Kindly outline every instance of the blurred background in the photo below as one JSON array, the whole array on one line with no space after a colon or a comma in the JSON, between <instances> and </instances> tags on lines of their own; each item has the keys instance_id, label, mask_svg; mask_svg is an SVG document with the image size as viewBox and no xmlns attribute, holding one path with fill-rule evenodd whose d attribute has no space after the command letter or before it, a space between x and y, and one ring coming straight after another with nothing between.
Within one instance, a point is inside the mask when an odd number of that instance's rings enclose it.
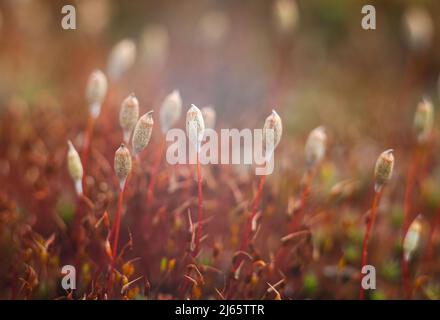
<instances>
[{"instance_id":1,"label":"blurred background","mask_svg":"<svg viewBox=\"0 0 440 320\"><path fill-rule=\"evenodd\" d=\"M182 94L184 114L191 103L199 106L213 105L217 114L217 128L261 128L271 109L276 109L283 120L284 134L277 155L275 172L267 181L268 192L262 202L268 207L261 238L263 255L268 259L284 232L278 228L296 197L305 163L303 152L305 139L313 128L324 124L329 137L328 152L312 196L312 211L321 212L326 198L336 183L348 179L356 180L356 190L347 201L327 208L338 216L326 221L330 224L317 228L315 239L329 254L305 270L307 290L287 292L288 297L353 298L357 283L346 289L336 289L334 281L319 287L326 266L351 263L356 270L359 263L359 220L368 208L372 193L371 184L373 164L384 149L394 148L396 158L395 175L383 201L384 211L389 212L383 236L399 235L405 179L413 145L413 115L418 102L425 96L438 105L438 78L440 67L440 1L284 0L275 1L255 0L122 1L102 0L51 1L47 0L1 0L0 5L0 168L3 240L0 254L0 273L10 275L15 248L8 243L18 224L26 224L46 239L70 220L75 208L73 186L67 174L65 158L67 138L80 146L88 115L85 92L88 77L96 67L108 73L110 51L120 40L131 39L136 45L135 61L128 71L108 81L112 96L98 121L93 144L99 152L93 165L100 173L89 179L92 191L90 198L99 202L94 213L98 218L106 208L112 214L115 197L112 176L113 155L122 137L117 118L121 100L134 91L141 104L141 114L152 109L157 112L165 96L176 88ZM437 148L431 147L425 171L429 173L415 191L419 198L413 217L420 211L433 218L439 196L440 167L436 166ZM392 254L377 252L376 261L384 261L380 273L388 287L378 297L400 298L399 267ZM228 200L222 179L207 187L206 196L213 218L232 213L221 207ZM76 8L76 30L63 30L61 8L68 3ZM213 230L213 243L237 234L240 225L216 218L227 231ZM361 8L368 4L376 8L376 30L363 30ZM176 207L184 201L166 193L166 183L159 179L158 188L168 206ZM146 158L150 163L161 134L156 125ZM224 244L228 258L219 265L227 271L231 255L238 242L236 238L230 247ZM251 199L256 182L247 176L244 198ZM157 235L141 241L134 254L144 251L143 247L160 241ZM145 255L160 261L164 249L159 245L158 249ZM11 287L12 276L3 276L0 283L0 289ZM58 258L63 261L63 246L58 248ZM55 298L56 294L48 289L47 297ZM159 272L157 262L150 274ZM327 236L334 233L339 235L328 240ZM0 297L9 298L5 290ZM129 226L137 223L128 219ZM349 228L355 223L356 232ZM347 237L353 244L344 242Z\"/></svg>"}]
</instances>

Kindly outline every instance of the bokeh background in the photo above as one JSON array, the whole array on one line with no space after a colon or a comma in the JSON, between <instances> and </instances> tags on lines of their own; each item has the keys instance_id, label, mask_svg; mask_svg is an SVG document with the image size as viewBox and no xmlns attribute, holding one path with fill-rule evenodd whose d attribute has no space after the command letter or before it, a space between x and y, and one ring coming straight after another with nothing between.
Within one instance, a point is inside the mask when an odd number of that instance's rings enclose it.
<instances>
[{"instance_id":1,"label":"bokeh background","mask_svg":"<svg viewBox=\"0 0 440 320\"><path fill-rule=\"evenodd\" d=\"M217 128L261 128L271 110L276 108L283 121L284 133L276 155L275 172L267 180L263 197L261 232L256 240L259 256L268 266L286 231L283 227L293 211L301 189L301 179L305 170L304 145L308 132L323 124L329 137L326 157L313 184L305 224L312 234L290 261L280 291L283 298L353 299L357 297L360 256L365 216L371 202L374 164L380 152L389 148L395 149L396 162L394 175L384 193L369 253L378 273L378 289L368 297L390 299L403 298L400 270L401 230L405 184L415 144L412 118L417 104L424 96L431 99L437 111L440 62L440 1L299 0L295 2L252 0L125 1L95 0L73 1L1 0L0 5L0 269L0 298L55 298L67 295L59 286L59 266L72 262L71 226L77 205L73 186L66 169L67 139L81 147L88 116L85 89L90 73L97 68L106 72L109 52L118 41L127 38L136 41L137 53L134 65L118 79L110 79L111 95L95 128L88 181L93 209L89 209L86 233L89 240L81 270L84 279L91 279L101 271L100 262L103 258L101 238L92 227L105 211L113 216L117 192L113 170L113 157L122 137L117 118L121 101L131 92L136 93L143 113L153 109L157 113L165 96L175 88L181 92L185 112L192 102L198 106L213 105L217 114ZM148 278L150 293L142 285L129 297L177 298L182 274L170 267L170 260L178 266L185 249L187 209L196 208L191 201L196 195L195 185L170 188L170 168L162 164L157 183L157 203L151 208L144 204L145 180L129 190L122 239L127 240L131 231L133 246L126 260L138 257L134 274ZM205 285L191 297L218 298L215 288L221 291L234 253L238 248L247 207L252 200L258 181L250 167L214 167L207 170L204 184L207 240L200 261L218 271L210 273L208 268ZM427 160L418 168L420 177L415 184L412 218L421 212L424 216L428 235L440 199L437 133L435 128L433 142L429 146ZM411 266L415 298L440 298L439 232L433 239L435 254L427 263L421 256ZM277 282L284 276L273 274L236 294L235 298L274 298L273 292L266 292L266 281ZM377 30L363 30L361 8L367 4L376 6ZM161 135L157 120L152 139L145 155L146 181ZM68 3L76 7L76 30L63 30L61 8ZM418 38L413 40L405 28L405 18L416 7L416 29L422 29ZM55 239L41 258L40 244L53 235ZM84 282L77 297L91 292L89 284ZM345 194L339 194L342 183Z\"/></svg>"}]
</instances>

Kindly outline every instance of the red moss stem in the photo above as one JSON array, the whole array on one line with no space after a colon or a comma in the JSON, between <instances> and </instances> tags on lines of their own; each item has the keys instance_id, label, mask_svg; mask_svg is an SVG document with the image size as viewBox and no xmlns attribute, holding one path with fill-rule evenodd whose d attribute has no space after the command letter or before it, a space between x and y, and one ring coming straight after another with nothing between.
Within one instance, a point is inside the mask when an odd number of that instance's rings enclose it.
<instances>
[{"instance_id":1,"label":"red moss stem","mask_svg":"<svg viewBox=\"0 0 440 320\"><path fill-rule=\"evenodd\" d=\"M295 215L292 219L288 227L288 233L292 233L298 231L300 225L304 218L305 214L305 208L309 197L311 192L311 184L314 176L316 172L316 169L308 169L305 174L304 179L305 179L303 188L300 197L300 201L299 208L296 210ZM285 260L287 252L287 246L281 245L278 249L275 255L275 265L279 268L284 265Z\"/></svg>"},{"instance_id":2,"label":"red moss stem","mask_svg":"<svg viewBox=\"0 0 440 320\"><path fill-rule=\"evenodd\" d=\"M261 175L257 191L255 195L253 203L252 212L250 216L248 217L242 243L240 249L242 251L246 251L249 245L251 237L252 231L252 225L257 213L259 206L264 186L266 178L266 175ZM239 255L236 260L232 268L231 273L233 276L241 264L244 258L243 255ZM229 293L231 288L231 282L229 281L226 288L225 293L226 297L229 297Z\"/></svg>"},{"instance_id":3,"label":"red moss stem","mask_svg":"<svg viewBox=\"0 0 440 320\"><path fill-rule=\"evenodd\" d=\"M370 236L375 220L377 212L377 209L380 199L382 191L380 190L376 192L375 192L373 200L371 207L370 214L368 221L367 227L364 238L362 254L361 271L363 268L367 263L367 255L368 243ZM361 282L359 296L359 300L363 300L364 298L364 290L362 287L362 276L361 278Z\"/></svg>"},{"instance_id":4,"label":"red moss stem","mask_svg":"<svg viewBox=\"0 0 440 320\"><path fill-rule=\"evenodd\" d=\"M402 238L404 237L408 229L409 225L411 208L412 208L412 196L417 172L417 168L419 167L421 155L419 148L417 148L414 155L408 171L407 177L407 181L405 189L404 202L404 212L402 228Z\"/></svg>"},{"instance_id":5,"label":"red moss stem","mask_svg":"<svg viewBox=\"0 0 440 320\"><path fill-rule=\"evenodd\" d=\"M95 120L91 115L89 115L84 139L84 145L82 155L82 159L83 169L84 173L82 182L83 192L85 194L87 194L87 190L86 179L87 175L88 161L90 153L90 149L91 141L93 136Z\"/></svg>"},{"instance_id":6,"label":"red moss stem","mask_svg":"<svg viewBox=\"0 0 440 320\"><path fill-rule=\"evenodd\" d=\"M202 232L202 224L203 214L202 207L203 201L202 186L201 165L199 159L199 155L197 152L197 160L196 160L198 187L198 219L195 240L195 246L191 256L195 259L200 251L200 243ZM190 283L189 279L185 277L183 280L183 283L181 287L181 295L183 299L188 288Z\"/></svg>"},{"instance_id":7,"label":"red moss stem","mask_svg":"<svg viewBox=\"0 0 440 320\"><path fill-rule=\"evenodd\" d=\"M202 184L201 167L199 159L199 155L197 152L197 169L198 191L198 220L196 234L195 241L195 245L194 256L198 256L197 255L200 249L200 241L202 233L202 221L203 217L202 208L203 197L202 192Z\"/></svg>"},{"instance_id":8,"label":"red moss stem","mask_svg":"<svg viewBox=\"0 0 440 320\"><path fill-rule=\"evenodd\" d=\"M435 232L440 222L440 202L437 207L430 231L428 238L428 240L424 257L425 263L425 264L429 261L431 260L433 253L434 238Z\"/></svg>"},{"instance_id":9,"label":"red moss stem","mask_svg":"<svg viewBox=\"0 0 440 320\"><path fill-rule=\"evenodd\" d=\"M411 287L410 282L409 265L407 260L405 259L404 254L403 252L402 255L402 280L405 297L407 299L411 299L412 291Z\"/></svg>"},{"instance_id":10,"label":"red moss stem","mask_svg":"<svg viewBox=\"0 0 440 320\"><path fill-rule=\"evenodd\" d=\"M166 142L165 138L163 138L156 153L154 162L151 174L151 178L148 185L147 194L147 204L150 205L152 200L154 196L154 189L162 157L163 151L165 147L165 142Z\"/></svg>"},{"instance_id":11,"label":"red moss stem","mask_svg":"<svg viewBox=\"0 0 440 320\"><path fill-rule=\"evenodd\" d=\"M82 227L83 211L85 207L83 200L84 195L78 195L77 200L77 207L74 219L74 224L73 229L76 249L75 247L76 254L75 252L75 266L78 271L81 267L81 256L83 249L83 242L84 236ZM79 280L80 274L77 274L77 282Z\"/></svg>"},{"instance_id":12,"label":"red moss stem","mask_svg":"<svg viewBox=\"0 0 440 320\"><path fill-rule=\"evenodd\" d=\"M249 245L252 232L252 225L255 218L256 217L260 202L265 182L266 178L266 175L261 175L256 195L255 196L253 204L252 213L249 217L247 221L245 232L243 240L241 247L241 250L246 251Z\"/></svg>"},{"instance_id":13,"label":"red moss stem","mask_svg":"<svg viewBox=\"0 0 440 320\"><path fill-rule=\"evenodd\" d=\"M115 220L113 226L111 230L109 240L113 239L112 252L112 256L110 264L110 271L108 283L107 288L108 292L106 293L110 296L112 291L113 283L113 276L112 276L114 268L117 255L119 238L121 219L122 215L123 201L125 191L127 184L128 178L125 183L123 188L119 192Z\"/></svg>"},{"instance_id":14,"label":"red moss stem","mask_svg":"<svg viewBox=\"0 0 440 320\"><path fill-rule=\"evenodd\" d=\"M82 155L83 173L82 184L83 194L86 195L87 189L86 178L88 159L90 151L90 146L93 133L94 125L94 121L93 116L89 115L85 134L84 141L84 145L82 151ZM83 217L83 213L84 207L82 204L82 197L81 195L77 197L77 205L76 210L73 227L74 236L76 240L77 252L77 257L79 257L79 252L81 249L82 237L81 224Z\"/></svg>"},{"instance_id":15,"label":"red moss stem","mask_svg":"<svg viewBox=\"0 0 440 320\"><path fill-rule=\"evenodd\" d=\"M295 216L292 219L289 228L289 232L296 232L304 218L305 214L305 209L308 199L310 195L311 188L311 184L314 174L315 170L309 170L306 172L305 179L304 187L303 189L300 198L300 203Z\"/></svg>"},{"instance_id":16,"label":"red moss stem","mask_svg":"<svg viewBox=\"0 0 440 320\"><path fill-rule=\"evenodd\" d=\"M112 231L111 232L111 236L113 237L112 256L113 263L115 261L117 254L117 253L119 238L121 219L122 215L123 201L124 194L127 183L125 183L123 189L119 191L115 220Z\"/></svg>"}]
</instances>

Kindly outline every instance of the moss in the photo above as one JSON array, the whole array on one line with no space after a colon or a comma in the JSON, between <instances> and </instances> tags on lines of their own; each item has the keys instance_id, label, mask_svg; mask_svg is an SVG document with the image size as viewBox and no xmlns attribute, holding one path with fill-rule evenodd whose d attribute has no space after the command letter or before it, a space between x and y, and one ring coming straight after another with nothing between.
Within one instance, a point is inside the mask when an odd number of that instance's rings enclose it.
<instances>
[{"instance_id":1,"label":"moss","mask_svg":"<svg viewBox=\"0 0 440 320\"><path fill-rule=\"evenodd\" d=\"M206 266L208 266L212 265L212 261L210 256L206 255L204 256L202 256L200 261L201 261L202 264Z\"/></svg>"},{"instance_id":2,"label":"moss","mask_svg":"<svg viewBox=\"0 0 440 320\"><path fill-rule=\"evenodd\" d=\"M63 198L60 198L57 203L56 206L56 211L58 215L64 222L67 225L71 224L74 218L75 212L75 208L72 202L69 201Z\"/></svg>"},{"instance_id":3,"label":"moss","mask_svg":"<svg viewBox=\"0 0 440 320\"><path fill-rule=\"evenodd\" d=\"M132 298L135 300L146 300L146 297L143 295L138 293Z\"/></svg>"},{"instance_id":4,"label":"moss","mask_svg":"<svg viewBox=\"0 0 440 320\"><path fill-rule=\"evenodd\" d=\"M364 236L362 231L360 228L350 227L347 232L347 235L350 242L354 244L362 244L363 242L363 238Z\"/></svg>"},{"instance_id":5,"label":"moss","mask_svg":"<svg viewBox=\"0 0 440 320\"><path fill-rule=\"evenodd\" d=\"M394 243L393 250L395 255L399 257L401 256L403 251L402 244L400 240L398 240Z\"/></svg>"},{"instance_id":6,"label":"moss","mask_svg":"<svg viewBox=\"0 0 440 320\"><path fill-rule=\"evenodd\" d=\"M371 294L371 300L386 300L386 296L384 292L380 290L374 290Z\"/></svg>"},{"instance_id":7,"label":"moss","mask_svg":"<svg viewBox=\"0 0 440 320\"><path fill-rule=\"evenodd\" d=\"M44 282L41 282L38 288L38 292L37 295L38 299L48 299L49 297L49 293L48 286L46 281L42 281Z\"/></svg>"},{"instance_id":8,"label":"moss","mask_svg":"<svg viewBox=\"0 0 440 320\"><path fill-rule=\"evenodd\" d=\"M393 260L388 260L383 263L380 270L381 274L386 280L394 282L399 282L400 280L400 265L397 261Z\"/></svg>"},{"instance_id":9,"label":"moss","mask_svg":"<svg viewBox=\"0 0 440 320\"><path fill-rule=\"evenodd\" d=\"M357 246L353 245L348 245L343 249L344 255L344 259L348 262L354 263L360 260L360 250Z\"/></svg>"},{"instance_id":10,"label":"moss","mask_svg":"<svg viewBox=\"0 0 440 320\"><path fill-rule=\"evenodd\" d=\"M316 291L318 287L318 280L316 276L312 273L308 273L304 276L303 285L304 293L308 295L313 295Z\"/></svg>"},{"instance_id":11,"label":"moss","mask_svg":"<svg viewBox=\"0 0 440 320\"><path fill-rule=\"evenodd\" d=\"M427 205L431 210L435 210L440 199L440 189L438 186L437 182L438 180L434 177L428 177L422 182L421 187L421 191L420 189L421 196ZM437 171L434 175L434 176L438 176Z\"/></svg>"},{"instance_id":12,"label":"moss","mask_svg":"<svg viewBox=\"0 0 440 320\"><path fill-rule=\"evenodd\" d=\"M428 283L426 287L424 288L424 292L428 299L433 300L439 300L440 298L440 286L436 284L432 283Z\"/></svg>"},{"instance_id":13,"label":"moss","mask_svg":"<svg viewBox=\"0 0 440 320\"><path fill-rule=\"evenodd\" d=\"M396 229L400 229L403 223L403 207L401 206L394 206L391 212L390 217L390 221L392 226Z\"/></svg>"},{"instance_id":14,"label":"moss","mask_svg":"<svg viewBox=\"0 0 440 320\"><path fill-rule=\"evenodd\" d=\"M167 269L167 258L165 257L163 257L160 262L160 272L162 273L166 271Z\"/></svg>"},{"instance_id":15,"label":"moss","mask_svg":"<svg viewBox=\"0 0 440 320\"><path fill-rule=\"evenodd\" d=\"M320 175L321 179L325 186L325 190L326 189L328 193L331 189L331 188L338 180L337 172L336 168L333 163L328 162L324 162L322 166L321 165Z\"/></svg>"}]
</instances>

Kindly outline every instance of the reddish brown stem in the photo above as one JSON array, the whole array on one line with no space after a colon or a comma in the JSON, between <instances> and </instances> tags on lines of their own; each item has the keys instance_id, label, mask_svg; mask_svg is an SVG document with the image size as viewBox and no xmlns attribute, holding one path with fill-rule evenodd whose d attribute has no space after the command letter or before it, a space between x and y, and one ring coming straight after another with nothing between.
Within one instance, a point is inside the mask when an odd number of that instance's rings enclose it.
<instances>
[{"instance_id":1,"label":"reddish brown stem","mask_svg":"<svg viewBox=\"0 0 440 320\"><path fill-rule=\"evenodd\" d=\"M113 284L113 278L112 276L114 268L117 255L118 245L119 240L120 226L122 214L123 202L124 194L127 184L128 178L122 189L120 189L118 197L117 208L116 212L115 219L110 235L109 239L113 239L112 252L112 257L110 265L110 271L107 288L108 288L108 294L110 297L111 293Z\"/></svg>"},{"instance_id":2,"label":"reddish brown stem","mask_svg":"<svg viewBox=\"0 0 440 320\"><path fill-rule=\"evenodd\" d=\"M257 213L263 190L264 184L266 179L266 175L261 175L256 195L253 204L252 213L250 217L248 218L247 222L244 236L243 241L241 246L241 250L246 251L249 245L252 232L252 225Z\"/></svg>"},{"instance_id":3,"label":"reddish brown stem","mask_svg":"<svg viewBox=\"0 0 440 320\"><path fill-rule=\"evenodd\" d=\"M154 195L154 189L156 181L157 176L159 169L166 140L163 138L157 151L154 162L151 174L151 177L148 185L147 194L147 204L150 205Z\"/></svg>"},{"instance_id":4,"label":"reddish brown stem","mask_svg":"<svg viewBox=\"0 0 440 320\"><path fill-rule=\"evenodd\" d=\"M81 198L81 196L77 196L77 203L75 215L74 220L73 231L76 242L77 250L79 249L81 241L81 223L83 216L83 204Z\"/></svg>"},{"instance_id":5,"label":"reddish brown stem","mask_svg":"<svg viewBox=\"0 0 440 320\"><path fill-rule=\"evenodd\" d=\"M403 253L402 256L402 278L404 290L405 298L407 299L411 299L411 296L412 292L410 283L409 266L407 259L406 260Z\"/></svg>"},{"instance_id":6,"label":"reddish brown stem","mask_svg":"<svg viewBox=\"0 0 440 320\"><path fill-rule=\"evenodd\" d=\"M199 159L199 155L197 152L196 166L197 170L198 190L198 217L196 233L195 240L195 245L194 249L191 256L195 259L200 251L200 242L202 234L202 221L203 217L202 206L203 201L202 186L201 165ZM190 283L190 281L185 277L183 281L181 292L182 297L184 297Z\"/></svg>"},{"instance_id":7,"label":"reddish brown stem","mask_svg":"<svg viewBox=\"0 0 440 320\"><path fill-rule=\"evenodd\" d=\"M412 196L417 172L417 168L419 167L421 155L420 149L417 147L414 154L413 159L408 170L407 181L405 190L404 201L404 212L402 228L402 239L406 233L409 226L411 207L412 209Z\"/></svg>"},{"instance_id":8,"label":"reddish brown stem","mask_svg":"<svg viewBox=\"0 0 440 320\"><path fill-rule=\"evenodd\" d=\"M440 223L440 204L438 204L432 224L429 235L424 259L426 263L431 260L433 253L433 244L435 232L439 223Z\"/></svg>"},{"instance_id":9,"label":"reddish brown stem","mask_svg":"<svg viewBox=\"0 0 440 320\"><path fill-rule=\"evenodd\" d=\"M111 237L113 237L112 256L112 262L114 262L116 258L117 254L118 245L119 239L120 228L122 212L123 204L123 200L126 184L125 182L123 189L119 191L115 220L111 233Z\"/></svg>"},{"instance_id":10,"label":"reddish brown stem","mask_svg":"<svg viewBox=\"0 0 440 320\"><path fill-rule=\"evenodd\" d=\"M266 178L266 175L261 175L260 179L256 195L255 195L253 203L252 212L248 219L246 223L246 227L240 249L242 251L246 251L249 245L251 237L252 231L252 225L257 213L263 190ZM239 255L236 260L232 267L231 274L235 273L241 264L244 258L243 255ZM229 281L225 294L227 298L231 287L231 283Z\"/></svg>"},{"instance_id":11,"label":"reddish brown stem","mask_svg":"<svg viewBox=\"0 0 440 320\"><path fill-rule=\"evenodd\" d=\"M83 249L83 237L84 237L82 228L83 210L85 210L86 205L85 207L83 200L83 196L82 194L77 196L77 208L74 219L74 229L73 229L76 248L75 261L75 266L78 271L81 267L81 256ZM77 280L79 279L80 275L79 273L77 276Z\"/></svg>"},{"instance_id":12,"label":"reddish brown stem","mask_svg":"<svg viewBox=\"0 0 440 320\"><path fill-rule=\"evenodd\" d=\"M288 227L288 233L293 233L299 230L300 225L304 218L305 214L305 209L311 190L311 185L312 181L317 169L313 168L307 170L304 177L304 186L301 193L300 200L299 208L296 210L295 215L292 219ZM275 265L278 267L284 264L284 261L286 257L287 252L287 248L283 245L279 247L275 256Z\"/></svg>"},{"instance_id":13,"label":"reddish brown stem","mask_svg":"<svg viewBox=\"0 0 440 320\"><path fill-rule=\"evenodd\" d=\"M201 167L199 159L199 155L197 152L197 169L198 191L198 220L196 234L195 241L195 245L194 256L198 256L197 255L200 249L200 241L202 233L202 221L203 217L202 210L202 203L203 199L202 194L202 184Z\"/></svg>"},{"instance_id":14,"label":"reddish brown stem","mask_svg":"<svg viewBox=\"0 0 440 320\"><path fill-rule=\"evenodd\" d=\"M367 228L365 234L363 244L362 256L361 269L362 271L363 267L367 264L367 255L368 243L373 226L375 221L377 210L381 195L381 190L375 192L368 220ZM361 283L359 295L359 299L362 300L364 299L364 290L362 287L362 276L361 279Z\"/></svg>"},{"instance_id":15,"label":"reddish brown stem","mask_svg":"<svg viewBox=\"0 0 440 320\"><path fill-rule=\"evenodd\" d=\"M300 204L296 214L291 221L289 228L289 233L297 231L300 225L304 218L305 214L305 207L310 194L311 188L311 184L314 174L315 170L309 170L306 172L305 179L304 188L303 188L300 199Z\"/></svg>"},{"instance_id":16,"label":"reddish brown stem","mask_svg":"<svg viewBox=\"0 0 440 320\"><path fill-rule=\"evenodd\" d=\"M90 149L90 143L92 138L94 125L94 121L93 116L89 115L84 139L84 143L82 151L83 176L82 183L83 194L86 195L87 190L86 181L87 166ZM83 213L84 207L82 204L82 200L81 196L78 196L77 201L77 207L74 220L73 229L75 236L76 240L77 252L77 258L79 258L79 252L81 248L81 244L82 240L81 235L81 222L83 217Z\"/></svg>"},{"instance_id":17,"label":"reddish brown stem","mask_svg":"<svg viewBox=\"0 0 440 320\"><path fill-rule=\"evenodd\" d=\"M83 191L84 194L87 194L87 189L86 180L88 164L88 160L90 152L90 147L94 129L95 119L90 115L89 114L84 140L84 145L82 155L83 172L84 171L82 183Z\"/></svg>"}]
</instances>

